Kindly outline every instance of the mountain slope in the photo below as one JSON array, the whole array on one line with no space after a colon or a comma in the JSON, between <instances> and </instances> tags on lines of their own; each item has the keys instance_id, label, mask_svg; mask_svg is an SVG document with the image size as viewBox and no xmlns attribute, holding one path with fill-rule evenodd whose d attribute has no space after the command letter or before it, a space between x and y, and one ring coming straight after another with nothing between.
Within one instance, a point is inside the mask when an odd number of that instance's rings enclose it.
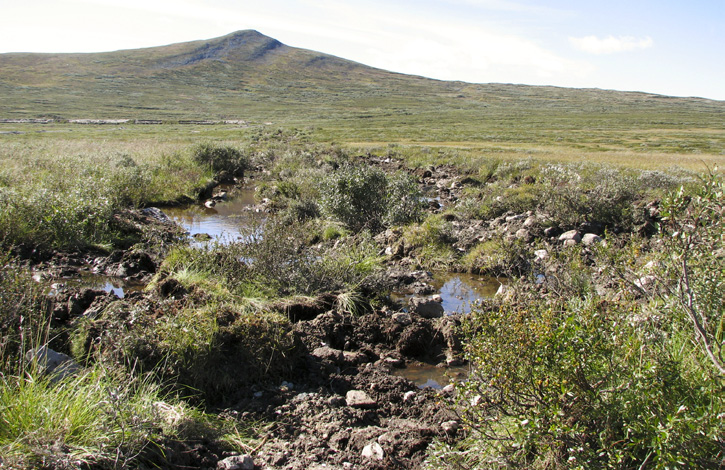
<instances>
[{"instance_id":1,"label":"mountain slope","mask_svg":"<svg viewBox=\"0 0 725 470\"><path fill-rule=\"evenodd\" d=\"M384 71L322 53L290 47L254 31L240 31L223 37L151 48L87 54L0 54L0 118L34 118L38 117L114 119L242 119L288 125L320 126L331 130L331 135L378 141L389 140L539 142L570 138L573 133L590 132L590 142L610 138L598 130L630 132L634 129L665 129L700 128L717 131L701 150L719 153L723 145L722 132L725 128L725 102L693 98L676 98L649 94L517 85L446 82Z\"/></svg>"}]
</instances>

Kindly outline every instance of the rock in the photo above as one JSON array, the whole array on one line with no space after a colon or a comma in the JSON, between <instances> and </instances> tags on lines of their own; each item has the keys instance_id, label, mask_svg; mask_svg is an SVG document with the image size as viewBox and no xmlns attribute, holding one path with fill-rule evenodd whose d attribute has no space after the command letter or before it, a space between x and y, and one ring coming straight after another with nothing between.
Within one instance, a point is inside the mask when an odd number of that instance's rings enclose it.
<instances>
[{"instance_id":1,"label":"rock","mask_svg":"<svg viewBox=\"0 0 725 470\"><path fill-rule=\"evenodd\" d=\"M393 357L385 357L383 361L386 365L395 368L401 368L405 366L405 362L401 359Z\"/></svg>"},{"instance_id":2,"label":"rock","mask_svg":"<svg viewBox=\"0 0 725 470\"><path fill-rule=\"evenodd\" d=\"M577 230L571 230L564 233L559 236L559 241L561 241L565 243L565 245L567 241L572 240L576 243L579 243L581 240L581 236Z\"/></svg>"},{"instance_id":3,"label":"rock","mask_svg":"<svg viewBox=\"0 0 725 470\"><path fill-rule=\"evenodd\" d=\"M412 401L416 396L416 392L414 391L407 391L403 396L403 401L406 402Z\"/></svg>"},{"instance_id":4,"label":"rock","mask_svg":"<svg viewBox=\"0 0 725 470\"><path fill-rule=\"evenodd\" d=\"M254 463L253 458L249 455L244 455L240 456L238 455L225 458L217 463L217 470L254 470Z\"/></svg>"},{"instance_id":5,"label":"rock","mask_svg":"<svg viewBox=\"0 0 725 470\"><path fill-rule=\"evenodd\" d=\"M557 236L560 232L560 229L556 227L547 227L544 231L544 235L549 238Z\"/></svg>"},{"instance_id":6,"label":"rock","mask_svg":"<svg viewBox=\"0 0 725 470\"><path fill-rule=\"evenodd\" d=\"M425 318L438 318L443 316L444 312L442 304L434 300L420 297L414 297L409 300L410 308L410 312L417 314Z\"/></svg>"},{"instance_id":7,"label":"rock","mask_svg":"<svg viewBox=\"0 0 725 470\"><path fill-rule=\"evenodd\" d=\"M586 246L590 246L596 243L600 243L604 240L599 236L595 234L591 233L588 233L583 236L581 240L582 244Z\"/></svg>"},{"instance_id":8,"label":"rock","mask_svg":"<svg viewBox=\"0 0 725 470\"><path fill-rule=\"evenodd\" d=\"M502 297L507 300L512 298L514 293L513 289L509 286L507 285L501 284L497 290L496 294L495 292L495 297Z\"/></svg>"},{"instance_id":9,"label":"rock","mask_svg":"<svg viewBox=\"0 0 725 470\"><path fill-rule=\"evenodd\" d=\"M640 289L645 290L649 288L654 285L657 279L654 275L646 275L641 277L634 281L634 284Z\"/></svg>"},{"instance_id":10,"label":"rock","mask_svg":"<svg viewBox=\"0 0 725 470\"><path fill-rule=\"evenodd\" d=\"M80 365L69 356L65 354L57 352L42 345L41 347L32 349L27 352L25 357L28 362L35 362L41 371L48 374L53 374L55 380L61 380L80 371L81 369Z\"/></svg>"},{"instance_id":11,"label":"rock","mask_svg":"<svg viewBox=\"0 0 725 470\"><path fill-rule=\"evenodd\" d=\"M452 421L447 421L442 423L441 426L442 430L447 434L455 434L459 428L459 423L454 420L450 420Z\"/></svg>"},{"instance_id":12,"label":"rock","mask_svg":"<svg viewBox=\"0 0 725 470\"><path fill-rule=\"evenodd\" d=\"M163 211L158 208L154 207L150 207L141 209L141 213L158 221L163 223L170 224L174 224L173 220L168 217Z\"/></svg>"},{"instance_id":13,"label":"rock","mask_svg":"<svg viewBox=\"0 0 725 470\"><path fill-rule=\"evenodd\" d=\"M448 396L453 395L455 392L455 384L451 384L447 385L441 389L441 393Z\"/></svg>"},{"instance_id":14,"label":"rock","mask_svg":"<svg viewBox=\"0 0 725 470\"><path fill-rule=\"evenodd\" d=\"M530 233L527 229L523 228L522 228L518 230L517 230L514 235L516 239L529 240L532 238Z\"/></svg>"},{"instance_id":15,"label":"rock","mask_svg":"<svg viewBox=\"0 0 725 470\"><path fill-rule=\"evenodd\" d=\"M547 250L543 249L538 250L534 251L534 253L536 260L544 261L545 260L549 258L549 254Z\"/></svg>"},{"instance_id":16,"label":"rock","mask_svg":"<svg viewBox=\"0 0 725 470\"><path fill-rule=\"evenodd\" d=\"M376 401L372 399L369 395L363 391L359 390L349 390L346 395L346 402L348 406L356 408L375 408L377 405Z\"/></svg>"},{"instance_id":17,"label":"rock","mask_svg":"<svg viewBox=\"0 0 725 470\"><path fill-rule=\"evenodd\" d=\"M579 243L575 240L573 239L569 239L564 241L564 246L568 247L575 246Z\"/></svg>"},{"instance_id":18,"label":"rock","mask_svg":"<svg viewBox=\"0 0 725 470\"><path fill-rule=\"evenodd\" d=\"M397 323L406 326L411 324L412 322L412 318L410 314L406 312L399 312L392 315L392 319Z\"/></svg>"},{"instance_id":19,"label":"rock","mask_svg":"<svg viewBox=\"0 0 725 470\"><path fill-rule=\"evenodd\" d=\"M524 221L523 226L525 228L530 228L534 226L535 226L537 220L535 216L530 216Z\"/></svg>"},{"instance_id":20,"label":"rock","mask_svg":"<svg viewBox=\"0 0 725 470\"><path fill-rule=\"evenodd\" d=\"M382 461L385 455L383 450L381 446L376 442L372 442L364 447L362 453L362 457L368 459L378 460Z\"/></svg>"},{"instance_id":21,"label":"rock","mask_svg":"<svg viewBox=\"0 0 725 470\"><path fill-rule=\"evenodd\" d=\"M370 362L370 360L368 356L362 352L358 351L345 351L343 352L345 363L353 365L362 364Z\"/></svg>"},{"instance_id":22,"label":"rock","mask_svg":"<svg viewBox=\"0 0 725 470\"><path fill-rule=\"evenodd\" d=\"M208 234L204 233L197 233L192 236L195 240L200 241L208 241L212 240L212 236Z\"/></svg>"},{"instance_id":23,"label":"rock","mask_svg":"<svg viewBox=\"0 0 725 470\"><path fill-rule=\"evenodd\" d=\"M312 356L324 360L328 360L334 363L339 363L344 361L345 359L343 351L325 346L316 348L312 353Z\"/></svg>"}]
</instances>

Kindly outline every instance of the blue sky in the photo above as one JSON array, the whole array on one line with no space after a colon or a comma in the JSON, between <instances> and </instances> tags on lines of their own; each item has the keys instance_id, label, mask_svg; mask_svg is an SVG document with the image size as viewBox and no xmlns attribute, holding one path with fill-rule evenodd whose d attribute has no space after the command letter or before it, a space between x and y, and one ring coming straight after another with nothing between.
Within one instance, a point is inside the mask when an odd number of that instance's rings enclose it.
<instances>
[{"instance_id":1,"label":"blue sky","mask_svg":"<svg viewBox=\"0 0 725 470\"><path fill-rule=\"evenodd\" d=\"M242 29L254 29L292 46L316 50L384 69L441 79L483 83L491 82L603 88L725 100L725 0L597 0L559 0L545 1L523 0L269 0L259 1L213 0L0 0L0 52L92 52L147 47L220 36Z\"/></svg>"}]
</instances>

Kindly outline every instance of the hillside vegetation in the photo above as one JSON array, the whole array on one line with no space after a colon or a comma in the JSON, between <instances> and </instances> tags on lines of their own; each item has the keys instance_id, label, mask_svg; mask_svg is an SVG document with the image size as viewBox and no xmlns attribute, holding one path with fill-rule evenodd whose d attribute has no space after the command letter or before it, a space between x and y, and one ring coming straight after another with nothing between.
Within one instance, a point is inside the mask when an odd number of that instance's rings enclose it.
<instances>
[{"instance_id":1,"label":"hillside vegetation","mask_svg":"<svg viewBox=\"0 0 725 470\"><path fill-rule=\"evenodd\" d=\"M697 98L678 98L641 93L500 84L472 84L461 82L446 82L388 72L321 53L286 46L255 31L241 31L219 38L145 49L89 54L0 54L0 118L118 119L189 120L244 120L253 126L270 122L276 126L313 128L315 137L327 141L360 143L421 143L473 148L493 153L518 156L581 152L588 158L601 158L600 152L619 161L648 160L693 154L712 166L725 148L725 103Z\"/></svg>"}]
</instances>

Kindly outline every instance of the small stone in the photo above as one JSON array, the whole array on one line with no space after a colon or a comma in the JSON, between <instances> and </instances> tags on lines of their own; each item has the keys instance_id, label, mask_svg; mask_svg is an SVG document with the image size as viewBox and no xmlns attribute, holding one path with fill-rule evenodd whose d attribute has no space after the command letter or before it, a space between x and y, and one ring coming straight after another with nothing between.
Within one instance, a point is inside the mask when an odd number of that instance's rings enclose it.
<instances>
[{"instance_id":1,"label":"small stone","mask_svg":"<svg viewBox=\"0 0 725 470\"><path fill-rule=\"evenodd\" d=\"M525 240L531 238L530 232L526 229L525 228L521 228L515 232L515 238Z\"/></svg>"},{"instance_id":2,"label":"small stone","mask_svg":"<svg viewBox=\"0 0 725 470\"><path fill-rule=\"evenodd\" d=\"M572 239L567 239L569 240L565 240L563 244L567 247L570 247L578 245L578 243L576 240Z\"/></svg>"},{"instance_id":3,"label":"small stone","mask_svg":"<svg viewBox=\"0 0 725 470\"><path fill-rule=\"evenodd\" d=\"M445 433L450 434L455 434L459 428L459 424L456 420L452 420L450 421L442 422L441 427Z\"/></svg>"},{"instance_id":4,"label":"small stone","mask_svg":"<svg viewBox=\"0 0 725 470\"><path fill-rule=\"evenodd\" d=\"M29 350L25 355L27 362L36 362L38 366L43 372L54 375L54 380L60 380L68 376L75 374L81 370L80 365L68 355L58 352L44 346Z\"/></svg>"},{"instance_id":5,"label":"small stone","mask_svg":"<svg viewBox=\"0 0 725 470\"><path fill-rule=\"evenodd\" d=\"M441 389L441 393L445 395L452 395L455 391L455 384L450 384L445 386Z\"/></svg>"},{"instance_id":6,"label":"small stone","mask_svg":"<svg viewBox=\"0 0 725 470\"><path fill-rule=\"evenodd\" d=\"M217 463L217 470L254 470L254 463L253 458L249 455L244 455L240 456L239 455L226 458L222 460Z\"/></svg>"},{"instance_id":7,"label":"small stone","mask_svg":"<svg viewBox=\"0 0 725 470\"><path fill-rule=\"evenodd\" d=\"M547 250L543 249L538 250L534 251L535 259L543 261L549 258L549 254Z\"/></svg>"},{"instance_id":8,"label":"small stone","mask_svg":"<svg viewBox=\"0 0 725 470\"><path fill-rule=\"evenodd\" d=\"M344 362L344 354L342 350L335 349L328 346L324 346L315 349L311 355L319 359L328 360L334 362Z\"/></svg>"},{"instance_id":9,"label":"small stone","mask_svg":"<svg viewBox=\"0 0 725 470\"><path fill-rule=\"evenodd\" d=\"M416 392L414 391L407 391L403 396L403 401L406 402L411 401L415 398L416 394Z\"/></svg>"},{"instance_id":10,"label":"small stone","mask_svg":"<svg viewBox=\"0 0 725 470\"><path fill-rule=\"evenodd\" d=\"M381 446L376 442L372 442L364 447L362 453L362 457L364 458L383 461L384 457L384 452Z\"/></svg>"},{"instance_id":11,"label":"small stone","mask_svg":"<svg viewBox=\"0 0 725 470\"><path fill-rule=\"evenodd\" d=\"M401 359L392 357L385 357L384 359L384 363L389 366L396 368L400 368L404 366L405 362Z\"/></svg>"},{"instance_id":12,"label":"small stone","mask_svg":"<svg viewBox=\"0 0 725 470\"><path fill-rule=\"evenodd\" d=\"M438 318L443 316L444 310L441 303L433 300L420 297L414 297L410 299L410 311L425 318Z\"/></svg>"},{"instance_id":13,"label":"small stone","mask_svg":"<svg viewBox=\"0 0 725 470\"><path fill-rule=\"evenodd\" d=\"M361 408L373 408L377 406L376 401L371 398L368 394L363 391L357 390L349 390L346 395L346 402L350 407Z\"/></svg>"},{"instance_id":14,"label":"small stone","mask_svg":"<svg viewBox=\"0 0 725 470\"><path fill-rule=\"evenodd\" d=\"M581 240L582 244L586 246L590 246L596 243L600 243L603 241L602 237L592 233L588 233L583 236Z\"/></svg>"},{"instance_id":15,"label":"small stone","mask_svg":"<svg viewBox=\"0 0 725 470\"><path fill-rule=\"evenodd\" d=\"M392 315L393 322L394 321L399 324L406 326L412 324L412 318L410 314L406 312L398 312Z\"/></svg>"},{"instance_id":16,"label":"small stone","mask_svg":"<svg viewBox=\"0 0 725 470\"><path fill-rule=\"evenodd\" d=\"M566 232L559 236L559 240L565 243L565 245L567 241L573 240L576 244L580 242L581 240L581 236L577 230L571 230Z\"/></svg>"},{"instance_id":17,"label":"small stone","mask_svg":"<svg viewBox=\"0 0 725 470\"><path fill-rule=\"evenodd\" d=\"M645 275L634 281L634 284L639 288L644 290L650 287L655 283L657 279L655 276L651 275Z\"/></svg>"},{"instance_id":18,"label":"small stone","mask_svg":"<svg viewBox=\"0 0 725 470\"><path fill-rule=\"evenodd\" d=\"M344 406L346 403L345 399L340 396L336 395L331 397L328 400L328 404L333 407L337 407Z\"/></svg>"}]
</instances>

